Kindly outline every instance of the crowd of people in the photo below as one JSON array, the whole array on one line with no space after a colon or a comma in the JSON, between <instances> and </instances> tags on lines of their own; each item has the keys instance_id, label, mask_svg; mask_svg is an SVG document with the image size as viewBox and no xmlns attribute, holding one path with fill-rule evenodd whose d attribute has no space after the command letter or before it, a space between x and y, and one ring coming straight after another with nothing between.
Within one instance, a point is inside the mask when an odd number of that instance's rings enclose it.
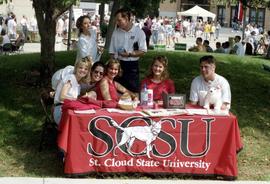
<instances>
[{"instance_id":1,"label":"crowd of people","mask_svg":"<svg viewBox=\"0 0 270 184\"><path fill-rule=\"evenodd\" d=\"M143 19L137 19L131 11L130 14L130 22L132 22L134 26L139 28L141 33L143 32L145 36L147 49L152 45L160 44L164 45L168 48L173 48L175 44L180 42L188 37L198 38L199 37L205 40L205 44L209 43L207 47L209 52L216 50L216 49L210 47L213 41L218 46L217 52L223 52L223 50L218 48L224 48L225 52L235 48L230 41L222 43L220 41L220 32L222 28L219 21L203 21L203 19L199 19L195 20L191 19L184 19L179 17L171 18L165 16L163 17L147 17ZM17 38L21 31L22 32L25 40L34 40L38 32L37 23L36 19L33 17L29 20L24 14L19 23L14 13L10 12L8 15L0 20L0 33L3 28L4 32L2 34L8 34L9 39L13 40ZM255 54L266 55L270 49L269 47L270 37L270 32L264 31L262 27L258 27L256 24L248 23L244 29L244 38L239 42L243 44L244 54L250 55ZM105 15L103 21L100 20L100 16L87 14L86 16L90 22L89 26L91 27L89 35L82 34L82 28L74 22L72 18L72 31L79 31L78 39L80 39L79 43L83 41L92 41L92 45L106 42L105 39L110 16L109 14ZM66 13L58 18L56 25L56 43L62 42L63 39L67 39L69 21L70 19ZM92 50L92 54L96 54L95 47L90 48L83 48ZM5 39L5 42L0 43L2 47L9 40ZM99 54L93 58L93 59L98 61ZM82 47L81 44L77 44L77 47ZM3 36L1 35L0 42L1 42ZM233 28L232 31L238 31ZM231 53L235 53L233 50Z\"/></svg>"},{"instance_id":2,"label":"crowd of people","mask_svg":"<svg viewBox=\"0 0 270 184\"><path fill-rule=\"evenodd\" d=\"M96 32L91 32L90 19L86 16L82 16L78 18L76 25L79 30L79 35L77 56L75 66L68 66L57 71L52 78L52 86L55 90L54 101L54 117L56 122L59 123L61 118L62 108L67 100L80 100L82 98L90 99L91 104L93 101L102 103L106 102L110 102L110 106L117 107L118 103L122 96L129 96L132 101L139 101L138 94L146 85L148 89L153 89L153 99L157 107L162 105L163 101L162 93L173 94L176 92L174 82L170 77L168 69L169 63L167 57L160 55L155 56L150 64L148 73L145 78L140 81L138 59L147 52L146 36L142 30L132 22L132 13L124 9L120 9L115 13L116 21L116 28L113 33L109 50L110 58L105 65L102 62L95 60L95 56L92 52L93 48L97 50L97 45L91 40L95 38ZM206 91L211 86L220 86L222 89L222 109L230 109L231 95L229 83L225 78L215 73L215 58L209 55L200 58L200 67L201 75L195 78L191 84L190 97L191 103L201 105L201 92Z\"/></svg>"},{"instance_id":3,"label":"crowd of people","mask_svg":"<svg viewBox=\"0 0 270 184\"><path fill-rule=\"evenodd\" d=\"M1 51L15 51L19 49L27 40L31 41L34 37L33 35L35 35L38 33L37 26L37 22L35 18L33 18L29 21L25 15L23 15L19 22L16 16L13 12L11 12L5 17L1 16L0 23L0 34L1 32L0 39L0 47ZM5 48L4 44L11 45L6 47Z\"/></svg>"},{"instance_id":4,"label":"crowd of people","mask_svg":"<svg viewBox=\"0 0 270 184\"><path fill-rule=\"evenodd\" d=\"M216 42L216 49L214 49L209 45L209 41L208 40L204 40L200 37L196 38L196 45L188 49L188 51L197 52L209 52L214 53L212 52L219 53L236 54L240 56L244 56L245 52L244 51L244 46L241 41L241 37L239 36L235 36L234 41L235 43L231 49L229 41L225 42L221 44L220 42Z\"/></svg>"}]
</instances>

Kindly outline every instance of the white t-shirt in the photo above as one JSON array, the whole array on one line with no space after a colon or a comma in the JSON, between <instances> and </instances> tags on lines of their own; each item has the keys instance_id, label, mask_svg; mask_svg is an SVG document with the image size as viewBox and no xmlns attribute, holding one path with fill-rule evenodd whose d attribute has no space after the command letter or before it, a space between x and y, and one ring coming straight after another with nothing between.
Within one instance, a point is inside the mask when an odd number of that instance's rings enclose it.
<instances>
[{"instance_id":1,"label":"white t-shirt","mask_svg":"<svg viewBox=\"0 0 270 184\"><path fill-rule=\"evenodd\" d=\"M61 103L63 103L64 102L60 100L61 92L64 85L65 84L70 80L71 82L71 87L68 91L66 95L68 97L73 98L77 98L80 93L80 84L78 83L74 74L70 74L66 76L65 77L62 81L61 81L57 87L54 99L54 104Z\"/></svg>"},{"instance_id":2,"label":"white t-shirt","mask_svg":"<svg viewBox=\"0 0 270 184\"><path fill-rule=\"evenodd\" d=\"M145 34L138 26L134 26L134 24L131 29L128 31L123 30L119 28L116 28L113 33L111 40L109 51L110 54L115 54L115 57L120 60L131 61L135 61L139 59L139 57L123 57L119 55L118 56L118 51L124 49L128 52L130 53L134 51L133 45L137 42L138 44L138 50L145 52L147 52L146 39Z\"/></svg>"},{"instance_id":3,"label":"white t-shirt","mask_svg":"<svg viewBox=\"0 0 270 184\"><path fill-rule=\"evenodd\" d=\"M10 19L8 22L7 26L8 28L8 34L11 35L16 35L16 28L17 24L14 19Z\"/></svg>"},{"instance_id":4,"label":"white t-shirt","mask_svg":"<svg viewBox=\"0 0 270 184\"><path fill-rule=\"evenodd\" d=\"M63 34L62 33L64 29L64 22L62 18L59 18L57 22L56 28L56 32L59 34Z\"/></svg>"},{"instance_id":5,"label":"white t-shirt","mask_svg":"<svg viewBox=\"0 0 270 184\"><path fill-rule=\"evenodd\" d=\"M199 102L199 105L203 106L204 104L204 99L205 95L208 90L210 86L218 86L218 84L221 88L222 98L222 102L225 103L231 103L231 95L230 86L227 80L223 77L217 74L215 74L215 78L214 81L208 82L207 83L201 75L193 79L191 86L190 93L190 98L189 96L190 101L195 102ZM230 105L227 107L230 108Z\"/></svg>"},{"instance_id":6,"label":"white t-shirt","mask_svg":"<svg viewBox=\"0 0 270 184\"><path fill-rule=\"evenodd\" d=\"M21 25L23 26L27 26L27 20L24 18L22 18L20 22Z\"/></svg>"},{"instance_id":7,"label":"white t-shirt","mask_svg":"<svg viewBox=\"0 0 270 184\"><path fill-rule=\"evenodd\" d=\"M91 56L94 62L97 61L97 51L96 34L96 30L92 29L90 29L90 34L91 36L86 35L82 34L80 36L77 45L77 54L76 61L80 60L80 59L85 57L87 56Z\"/></svg>"},{"instance_id":8,"label":"white t-shirt","mask_svg":"<svg viewBox=\"0 0 270 184\"><path fill-rule=\"evenodd\" d=\"M2 46L7 43L11 43L11 42L7 34L3 36L3 39L2 44L0 44Z\"/></svg>"},{"instance_id":9,"label":"white t-shirt","mask_svg":"<svg viewBox=\"0 0 270 184\"><path fill-rule=\"evenodd\" d=\"M237 47L236 54L239 56L244 56L245 54L245 50L243 45L242 42L237 42L236 44L235 42L234 48L236 46Z\"/></svg>"}]
</instances>

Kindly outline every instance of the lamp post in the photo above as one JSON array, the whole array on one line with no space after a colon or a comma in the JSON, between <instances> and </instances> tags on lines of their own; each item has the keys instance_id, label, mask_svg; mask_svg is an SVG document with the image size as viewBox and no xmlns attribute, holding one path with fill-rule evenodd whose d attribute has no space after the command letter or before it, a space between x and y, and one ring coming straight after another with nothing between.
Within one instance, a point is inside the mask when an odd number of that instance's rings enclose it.
<instances>
[{"instance_id":1,"label":"lamp post","mask_svg":"<svg viewBox=\"0 0 270 184\"><path fill-rule=\"evenodd\" d=\"M71 43L71 30L72 20L73 12L72 5L69 10L69 19L68 32L68 36L67 47L67 51L71 50L70 49Z\"/></svg>"},{"instance_id":2,"label":"lamp post","mask_svg":"<svg viewBox=\"0 0 270 184\"><path fill-rule=\"evenodd\" d=\"M242 0L243 8L243 23L242 36L242 40L244 40L245 34L246 20L246 16L247 4L248 0Z\"/></svg>"}]
</instances>

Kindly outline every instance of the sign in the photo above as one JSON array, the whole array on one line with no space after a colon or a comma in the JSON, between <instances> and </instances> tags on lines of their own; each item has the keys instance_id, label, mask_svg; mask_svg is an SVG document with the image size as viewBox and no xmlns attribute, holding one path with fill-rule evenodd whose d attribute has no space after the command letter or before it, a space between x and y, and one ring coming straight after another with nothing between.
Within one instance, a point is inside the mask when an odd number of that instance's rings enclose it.
<instances>
[{"instance_id":1,"label":"sign","mask_svg":"<svg viewBox=\"0 0 270 184\"><path fill-rule=\"evenodd\" d=\"M166 49L166 45L163 45L158 44L154 45L154 50L161 51L165 51Z\"/></svg>"},{"instance_id":2,"label":"sign","mask_svg":"<svg viewBox=\"0 0 270 184\"><path fill-rule=\"evenodd\" d=\"M236 116L225 117L213 116L184 116L184 115L165 117L145 117L138 113L110 113L104 109L102 110L97 110L95 114L75 114L72 110L64 111L59 128L58 147L65 152L65 164L64 173L73 175L94 172L134 172L157 173L174 173L195 174L225 176L235 178L237 175L237 162L236 153L242 146Z\"/></svg>"},{"instance_id":3,"label":"sign","mask_svg":"<svg viewBox=\"0 0 270 184\"><path fill-rule=\"evenodd\" d=\"M182 94L170 94L164 93L162 94L163 98L163 102L164 108L168 108L168 109L172 108L183 109L185 108L186 99L186 95Z\"/></svg>"},{"instance_id":4,"label":"sign","mask_svg":"<svg viewBox=\"0 0 270 184\"><path fill-rule=\"evenodd\" d=\"M183 43L175 43L175 50L185 50L185 52L187 48L187 44Z\"/></svg>"},{"instance_id":5,"label":"sign","mask_svg":"<svg viewBox=\"0 0 270 184\"><path fill-rule=\"evenodd\" d=\"M79 17L83 15L83 13L82 9L78 8L73 8L74 20L75 23Z\"/></svg>"}]
</instances>

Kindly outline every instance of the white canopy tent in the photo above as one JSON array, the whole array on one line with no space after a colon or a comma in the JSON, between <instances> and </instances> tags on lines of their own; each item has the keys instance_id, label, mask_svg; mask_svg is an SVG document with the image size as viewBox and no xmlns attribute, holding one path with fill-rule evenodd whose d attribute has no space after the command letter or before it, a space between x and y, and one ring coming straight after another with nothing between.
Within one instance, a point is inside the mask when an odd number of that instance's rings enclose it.
<instances>
[{"instance_id":1,"label":"white canopy tent","mask_svg":"<svg viewBox=\"0 0 270 184\"><path fill-rule=\"evenodd\" d=\"M212 18L212 20L214 20L216 16L215 14L202 8L199 6L195 5L194 7L185 11L181 12L177 12L177 15L184 16L192 16L192 19L196 19L198 17L202 17L204 21L207 20L208 17Z\"/></svg>"}]
</instances>

